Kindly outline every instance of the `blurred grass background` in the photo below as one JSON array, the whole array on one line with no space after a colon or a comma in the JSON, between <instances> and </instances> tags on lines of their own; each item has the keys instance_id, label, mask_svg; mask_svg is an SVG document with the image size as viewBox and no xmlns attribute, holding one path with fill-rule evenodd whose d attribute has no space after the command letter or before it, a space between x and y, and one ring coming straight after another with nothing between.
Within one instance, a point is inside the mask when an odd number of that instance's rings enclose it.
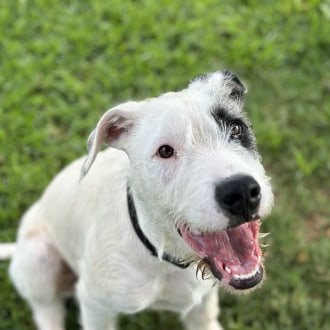
<instances>
[{"instance_id":1,"label":"blurred grass background","mask_svg":"<svg viewBox=\"0 0 330 330\"><path fill-rule=\"evenodd\" d=\"M261 290L246 296L233 296L221 291L222 323L227 330L330 329L330 212L329 193L330 155L330 0L318 0L259 1L253 0L153 1L93 0L1 0L0 8L0 242L13 242L20 216L38 197L55 173L72 160L84 154L86 138L102 113L112 105L128 99L140 99L183 88L189 79L201 73L227 68L237 73L249 88L246 107L252 119L265 166L272 177L276 200L274 212L263 225L263 231L271 231L266 261L268 278ZM34 328L28 307L17 295L7 276L7 261L0 264L0 329L30 330ZM182 329L174 314L145 312L138 315L120 318L121 329ZM69 307L68 329L77 329L76 308L71 300Z\"/></svg>"}]
</instances>

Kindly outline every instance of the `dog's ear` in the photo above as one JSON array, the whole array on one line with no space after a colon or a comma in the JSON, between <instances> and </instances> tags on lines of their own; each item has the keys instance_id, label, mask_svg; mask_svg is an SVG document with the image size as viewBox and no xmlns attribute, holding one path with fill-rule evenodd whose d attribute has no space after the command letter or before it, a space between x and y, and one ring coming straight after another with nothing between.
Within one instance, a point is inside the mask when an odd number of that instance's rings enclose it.
<instances>
[{"instance_id":1,"label":"dog's ear","mask_svg":"<svg viewBox=\"0 0 330 330\"><path fill-rule=\"evenodd\" d=\"M229 86L230 88L230 92L229 96L234 100L239 101L243 101L244 97L244 94L248 92L246 87L235 74L228 70L224 70L220 72L223 75L224 79Z\"/></svg>"},{"instance_id":2,"label":"dog's ear","mask_svg":"<svg viewBox=\"0 0 330 330\"><path fill-rule=\"evenodd\" d=\"M248 92L246 87L235 74L228 70L222 70L224 71L219 71L212 73L208 73L200 75L194 78L190 82L190 84L196 84L196 88L201 88L200 83L205 84L209 84L210 88L215 92L217 92L219 88L223 88L225 85L226 90L229 94L229 98L236 102L240 102L244 101L244 94Z\"/></svg>"},{"instance_id":3,"label":"dog's ear","mask_svg":"<svg viewBox=\"0 0 330 330\"><path fill-rule=\"evenodd\" d=\"M93 130L88 139L87 144L88 155L82 168L81 173L81 177L86 175L93 163L103 142L117 149L125 150L128 136L137 118L137 114L135 110L137 106L138 102L128 102L115 107L106 111L100 119L95 129Z\"/></svg>"}]
</instances>

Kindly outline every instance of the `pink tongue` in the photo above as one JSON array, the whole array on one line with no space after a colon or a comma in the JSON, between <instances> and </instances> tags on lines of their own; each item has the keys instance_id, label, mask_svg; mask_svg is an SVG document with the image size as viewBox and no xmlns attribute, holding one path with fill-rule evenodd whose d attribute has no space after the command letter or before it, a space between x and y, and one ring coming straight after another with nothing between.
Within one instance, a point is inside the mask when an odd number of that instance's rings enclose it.
<instances>
[{"instance_id":1,"label":"pink tongue","mask_svg":"<svg viewBox=\"0 0 330 330\"><path fill-rule=\"evenodd\" d=\"M257 256L261 255L261 251L258 245L257 235L259 226L256 220L228 230L214 233L201 234L190 232L185 228L182 228L182 236L185 240L201 258L212 258L218 265L237 268L245 267L249 268L257 263Z\"/></svg>"}]
</instances>

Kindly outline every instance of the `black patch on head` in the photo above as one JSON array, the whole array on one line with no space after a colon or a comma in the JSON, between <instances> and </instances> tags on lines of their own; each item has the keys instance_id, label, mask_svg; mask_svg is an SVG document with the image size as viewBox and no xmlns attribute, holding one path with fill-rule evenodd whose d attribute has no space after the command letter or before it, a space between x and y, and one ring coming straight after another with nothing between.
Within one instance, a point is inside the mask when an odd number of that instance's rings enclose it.
<instances>
[{"instance_id":1,"label":"black patch on head","mask_svg":"<svg viewBox=\"0 0 330 330\"><path fill-rule=\"evenodd\" d=\"M229 82L231 87L230 98L234 99L235 100L242 100L246 91L246 88L243 84L235 74L228 70L224 70L220 73L224 76L225 80Z\"/></svg>"},{"instance_id":2,"label":"black patch on head","mask_svg":"<svg viewBox=\"0 0 330 330\"><path fill-rule=\"evenodd\" d=\"M221 130L226 129L229 133L231 125L235 123L240 125L243 129L242 133L238 138L231 139L233 143L240 143L244 147L250 150L256 151L257 149L254 135L251 127L247 120L232 113L226 109L222 107L215 107L211 113L213 117L218 124Z\"/></svg>"},{"instance_id":3,"label":"black patch on head","mask_svg":"<svg viewBox=\"0 0 330 330\"><path fill-rule=\"evenodd\" d=\"M230 89L229 97L234 100L239 102L243 100L244 95L247 91L245 86L244 85L235 74L228 70L224 70L222 71L218 71L215 73L205 73L197 76L192 79L191 79L190 83L196 82L197 81L204 82L208 82L208 81L213 74L220 74L224 77L224 81L226 82L227 87L230 87L231 91ZM220 85L219 88L221 87Z\"/></svg>"}]
</instances>

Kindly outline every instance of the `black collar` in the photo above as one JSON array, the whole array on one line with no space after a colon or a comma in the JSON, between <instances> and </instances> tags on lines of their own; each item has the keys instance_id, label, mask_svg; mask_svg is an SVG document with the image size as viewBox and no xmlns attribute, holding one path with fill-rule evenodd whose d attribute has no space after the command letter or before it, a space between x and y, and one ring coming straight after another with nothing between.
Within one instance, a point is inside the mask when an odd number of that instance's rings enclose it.
<instances>
[{"instance_id":1,"label":"black collar","mask_svg":"<svg viewBox=\"0 0 330 330\"><path fill-rule=\"evenodd\" d=\"M128 187L127 192L127 199L129 215L134 229L137 235L146 248L149 250L152 256L158 257L158 254L156 249L154 246L144 234L139 224L136 210L133 198ZM164 253L162 257L162 259L175 265L181 268L186 268L191 264L189 263L183 263L179 260L172 257L168 254Z\"/></svg>"}]
</instances>

